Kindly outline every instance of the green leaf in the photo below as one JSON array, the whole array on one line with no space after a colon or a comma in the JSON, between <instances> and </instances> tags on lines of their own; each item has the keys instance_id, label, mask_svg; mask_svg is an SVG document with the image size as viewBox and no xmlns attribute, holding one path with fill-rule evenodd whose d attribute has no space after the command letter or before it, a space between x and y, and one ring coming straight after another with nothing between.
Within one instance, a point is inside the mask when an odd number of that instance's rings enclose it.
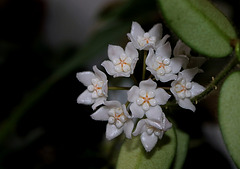
<instances>
[{"instance_id":1,"label":"green leaf","mask_svg":"<svg viewBox=\"0 0 240 169\"><path fill-rule=\"evenodd\" d=\"M240 132L239 133L240 127L240 92L239 88L240 84L240 72L235 72L230 75L225 81L222 87L220 92L219 103L219 121L222 134L226 145L230 153L230 154L238 167L240 167Z\"/></svg>"},{"instance_id":2,"label":"green leaf","mask_svg":"<svg viewBox=\"0 0 240 169\"><path fill-rule=\"evenodd\" d=\"M168 25L177 35L181 39L188 45L193 49L201 54L211 57L222 57L226 56L231 53L232 49L230 42L231 40L236 38L236 33L234 29L230 23L222 13L214 7L211 3L206 0L158 0L160 5L160 9Z\"/></svg>"},{"instance_id":3,"label":"green leaf","mask_svg":"<svg viewBox=\"0 0 240 169\"><path fill-rule=\"evenodd\" d=\"M177 146L176 155L174 160L173 169L181 169L185 161L186 156L188 151L189 137L189 135L181 130L177 129L174 131L176 131L177 141Z\"/></svg>"},{"instance_id":4,"label":"green leaf","mask_svg":"<svg viewBox=\"0 0 240 169\"><path fill-rule=\"evenodd\" d=\"M167 131L164 136L162 140L158 140L157 144L151 152L147 153L143 147L139 137L136 137L130 140L126 140L123 144L120 151L119 158L117 164L117 169L157 169L161 168L162 169L166 169L170 168L171 165L175 155L176 147L176 138L175 134L174 129L170 129L172 130Z\"/></svg>"}]
</instances>

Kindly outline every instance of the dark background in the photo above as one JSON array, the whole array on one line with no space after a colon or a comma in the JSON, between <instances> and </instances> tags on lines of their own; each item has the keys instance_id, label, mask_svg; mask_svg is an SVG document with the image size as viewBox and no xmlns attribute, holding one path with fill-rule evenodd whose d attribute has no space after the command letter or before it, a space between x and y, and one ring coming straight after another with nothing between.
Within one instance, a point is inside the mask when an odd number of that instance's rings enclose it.
<instances>
[{"instance_id":1,"label":"dark background","mask_svg":"<svg viewBox=\"0 0 240 169\"><path fill-rule=\"evenodd\" d=\"M113 168L111 156L102 147L106 123L92 120L89 115L93 112L90 106L86 106L77 104L76 100L79 94L86 89L76 78L76 73L83 71L90 70L92 66L101 61L107 57L107 45L99 52L99 56L92 58L96 63L91 62L88 59L82 63L69 69L65 74L49 82L49 87L42 87L42 84L57 70L61 70L62 65L64 65L74 56L83 49L86 39L78 43L71 43L63 41L61 45L52 45L44 35L44 30L48 13L47 11L48 7L46 2L42 0L0 0L0 7L0 108L0 168L5 169L22 168L27 169L82 168ZM192 140L184 168L230 168L229 161L207 141L202 130L203 124L217 124L216 115L216 95L213 94L208 100L199 104L204 108L199 108L199 112L193 113L184 110L181 115L175 115L177 119L190 122L188 124L180 123L181 128L190 134ZM131 0L121 2L113 2L106 5L99 14L97 25L104 25L105 22L111 19L119 23L127 23L128 29L126 33L130 31L131 21L138 21L147 30L154 24L158 22L163 22L154 0L146 2ZM233 1L215 1L221 3L225 4L220 6L225 10L230 11L232 21L235 27L239 29L239 2ZM210 74L206 81L217 71L209 68L208 65L216 61L210 59L204 68ZM118 40L119 45L124 45L127 40L126 35ZM212 100L211 105L205 105L211 98ZM219 64L225 63L224 59L220 59ZM93 32L97 32L98 28L91 28ZM143 12L146 6L150 8L143 13ZM171 33L166 27L166 32ZM30 104L23 104L26 102Z\"/></svg>"}]
</instances>

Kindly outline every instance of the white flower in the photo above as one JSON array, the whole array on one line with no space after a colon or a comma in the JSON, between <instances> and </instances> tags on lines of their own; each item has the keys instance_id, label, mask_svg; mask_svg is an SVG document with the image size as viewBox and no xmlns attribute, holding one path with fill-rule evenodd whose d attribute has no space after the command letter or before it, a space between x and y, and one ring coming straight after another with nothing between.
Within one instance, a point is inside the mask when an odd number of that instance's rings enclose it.
<instances>
[{"instance_id":1,"label":"white flower","mask_svg":"<svg viewBox=\"0 0 240 169\"><path fill-rule=\"evenodd\" d=\"M108 122L106 129L106 137L109 141L110 140L116 137L122 133L124 131L125 134L127 138L131 138L131 136L134 125L133 121L132 121L130 116L127 111L125 105L121 105L121 103L117 101L105 101L105 106L100 107L96 112L91 115L91 117L95 120L109 121Z\"/></svg>"},{"instance_id":2,"label":"white flower","mask_svg":"<svg viewBox=\"0 0 240 169\"><path fill-rule=\"evenodd\" d=\"M190 51L191 53L191 48L189 47L184 43L180 40L179 39L173 51L173 55L176 57L180 56L184 57L188 57L189 61L190 62L186 62L183 64L183 68L186 69L197 67L201 67L202 65L206 60L206 58L204 57L195 57L191 56Z\"/></svg>"},{"instance_id":3,"label":"white flower","mask_svg":"<svg viewBox=\"0 0 240 169\"><path fill-rule=\"evenodd\" d=\"M106 70L108 74L113 76L114 77L120 77L118 76L129 77L131 73L132 74L133 74L136 63L138 59L138 52L134 47L130 41L126 46L125 51L119 46L111 45L108 46L108 56L110 60L111 61L104 61L102 64L102 65Z\"/></svg>"},{"instance_id":4,"label":"white flower","mask_svg":"<svg viewBox=\"0 0 240 169\"><path fill-rule=\"evenodd\" d=\"M96 107L102 104L106 100L108 91L108 87L107 85L108 81L106 75L95 66L93 66L93 69L94 73L89 71L81 72L76 74L77 79L87 87L87 88L77 99L77 103L82 104L90 105L93 104L92 107L93 110L97 108Z\"/></svg>"},{"instance_id":5,"label":"white flower","mask_svg":"<svg viewBox=\"0 0 240 169\"><path fill-rule=\"evenodd\" d=\"M150 50L148 49L153 48L155 49L158 44L164 42L161 42L162 34L162 26L161 24L157 24L152 27L148 32L145 32L140 25L136 22L132 22L131 32L127 34L127 35L135 47L140 50ZM170 35L165 35L165 38L164 36L163 41L167 41L166 40L169 36Z\"/></svg>"},{"instance_id":6,"label":"white flower","mask_svg":"<svg viewBox=\"0 0 240 169\"><path fill-rule=\"evenodd\" d=\"M140 82L139 87L135 86L132 87L128 92L128 101L133 103L130 105L130 109L132 113L132 117L137 118L142 118L146 112L146 116L157 114L162 112L162 108L158 105L165 105L168 100L171 96L164 90L161 88L157 88L157 84L151 79L147 79L149 80L142 81Z\"/></svg>"},{"instance_id":7,"label":"white flower","mask_svg":"<svg viewBox=\"0 0 240 169\"><path fill-rule=\"evenodd\" d=\"M193 77L198 73L199 69L198 68L194 68L192 69L186 69L179 73L177 80L172 82L171 85L170 91L172 92L176 99L176 100L180 107L191 110L194 112L196 109L194 105L192 103L190 99L196 96L204 91L205 89L204 87L195 82L192 82Z\"/></svg>"},{"instance_id":8,"label":"white flower","mask_svg":"<svg viewBox=\"0 0 240 169\"><path fill-rule=\"evenodd\" d=\"M133 133L134 136L141 134L141 141L144 147L147 152L151 151L156 144L158 140L162 138L165 131L166 131L172 127L172 125L165 116L165 114L161 112L160 114L159 114L157 119L149 119L151 118L146 119L142 119L139 121L135 130Z\"/></svg>"},{"instance_id":9,"label":"white flower","mask_svg":"<svg viewBox=\"0 0 240 169\"><path fill-rule=\"evenodd\" d=\"M151 48L149 51L148 55L146 59L147 70L148 70L153 74L156 79L156 80L160 80L162 82L167 82L171 80L176 80L177 76L176 74L179 72L182 66L185 62L188 62L188 60L184 57L179 56L179 57L170 58L172 52L171 47L169 42L168 42L163 45L158 47L156 51L156 54L154 54L154 52Z\"/></svg>"}]
</instances>

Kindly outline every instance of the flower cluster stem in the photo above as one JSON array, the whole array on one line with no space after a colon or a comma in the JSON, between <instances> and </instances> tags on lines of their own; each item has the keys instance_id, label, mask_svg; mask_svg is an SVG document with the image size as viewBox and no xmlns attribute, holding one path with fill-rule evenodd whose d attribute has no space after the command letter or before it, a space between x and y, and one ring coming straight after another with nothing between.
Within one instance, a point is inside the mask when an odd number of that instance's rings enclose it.
<instances>
[{"instance_id":1,"label":"flower cluster stem","mask_svg":"<svg viewBox=\"0 0 240 169\"><path fill-rule=\"evenodd\" d=\"M143 69L142 76L142 80L146 79L145 78L146 70L146 65L145 61L146 63L147 52L148 51L144 50L143 64Z\"/></svg>"},{"instance_id":2,"label":"flower cluster stem","mask_svg":"<svg viewBox=\"0 0 240 169\"><path fill-rule=\"evenodd\" d=\"M223 70L221 71L220 72L215 78L213 78L212 82L209 84L205 91L191 99L191 101L195 103L200 101L201 100L211 92L216 89L219 84L231 71L237 64L238 62L237 57L234 55L233 57Z\"/></svg>"},{"instance_id":3,"label":"flower cluster stem","mask_svg":"<svg viewBox=\"0 0 240 169\"><path fill-rule=\"evenodd\" d=\"M129 90L131 88L129 87L121 87L111 86L113 87L108 87L109 90Z\"/></svg>"}]
</instances>

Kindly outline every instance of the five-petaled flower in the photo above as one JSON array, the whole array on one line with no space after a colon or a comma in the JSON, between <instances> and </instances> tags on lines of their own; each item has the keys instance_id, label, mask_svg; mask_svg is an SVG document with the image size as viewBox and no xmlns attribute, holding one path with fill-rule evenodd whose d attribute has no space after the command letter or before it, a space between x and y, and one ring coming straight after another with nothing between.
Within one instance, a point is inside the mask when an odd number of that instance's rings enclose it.
<instances>
[{"instance_id":1,"label":"five-petaled flower","mask_svg":"<svg viewBox=\"0 0 240 169\"><path fill-rule=\"evenodd\" d=\"M108 74L113 76L114 77L118 77L122 76L125 77L129 77L131 73L132 74L133 74L135 66L137 62L138 58L138 53L136 49L134 47L130 41L126 46L125 51L119 46L111 45L108 46L108 56L110 60L111 61L104 61L102 64L102 65L106 70Z\"/></svg>"},{"instance_id":2,"label":"five-petaled flower","mask_svg":"<svg viewBox=\"0 0 240 169\"><path fill-rule=\"evenodd\" d=\"M140 50L150 50L148 49L153 48L155 49L159 44L164 43L160 41L162 40L165 42L169 35L164 35L166 36L162 38L162 26L161 24L157 24L152 27L148 32L145 32L140 25L136 22L132 22L131 32L127 34L127 35L135 47Z\"/></svg>"},{"instance_id":3,"label":"five-petaled flower","mask_svg":"<svg viewBox=\"0 0 240 169\"><path fill-rule=\"evenodd\" d=\"M134 125L133 121L132 121L131 117L127 111L126 107L125 105L121 105L121 103L117 101L105 101L104 104L106 106L103 106L100 108L94 113L90 116L95 120L109 121L108 122L106 129L106 137L109 141L110 140L116 137L122 133L124 131L125 134L127 138L131 138L132 132Z\"/></svg>"},{"instance_id":4,"label":"five-petaled flower","mask_svg":"<svg viewBox=\"0 0 240 169\"><path fill-rule=\"evenodd\" d=\"M152 149L156 144L158 140L162 138L164 133L172 127L172 125L165 116L166 115L162 112L161 112L153 119L149 117L146 119L142 119L139 121L135 130L133 133L134 136L141 134L141 141L146 151L151 151Z\"/></svg>"},{"instance_id":5,"label":"five-petaled flower","mask_svg":"<svg viewBox=\"0 0 240 169\"><path fill-rule=\"evenodd\" d=\"M146 59L147 70L149 70L156 79L156 80L160 80L162 82L167 82L171 80L176 80L177 76L176 74L179 72L183 64L188 61L186 57L178 56L179 57L170 58L171 56L171 47L169 41L162 46L159 46L156 51L156 53L155 55L153 49L150 49L148 55Z\"/></svg>"},{"instance_id":6,"label":"five-petaled flower","mask_svg":"<svg viewBox=\"0 0 240 169\"><path fill-rule=\"evenodd\" d=\"M204 87L195 82L192 82L193 77L198 73L199 69L197 68L193 68L191 69L186 69L179 73L177 80L176 80L171 83L171 87L170 90L173 94L175 96L176 100L180 107L191 110L192 110L194 113L196 109L190 99L198 95L204 91L205 89Z\"/></svg>"},{"instance_id":7,"label":"five-petaled flower","mask_svg":"<svg viewBox=\"0 0 240 169\"><path fill-rule=\"evenodd\" d=\"M128 92L128 101L131 102L130 109L134 118L142 118L146 112L146 115L151 114L157 114L163 111L159 105L165 105L168 100L171 96L163 89L161 88L157 88L157 84L151 79L147 79L149 80L142 81L140 82L139 87L135 86L132 87Z\"/></svg>"},{"instance_id":8,"label":"five-petaled flower","mask_svg":"<svg viewBox=\"0 0 240 169\"><path fill-rule=\"evenodd\" d=\"M106 99L108 95L108 85L107 87L108 81L106 75L95 66L93 66L93 69L94 73L89 71L81 72L77 73L76 78L88 88L77 98L77 103L82 104L90 105L93 104L92 106L93 110L95 110L97 106L101 105Z\"/></svg>"}]
</instances>

